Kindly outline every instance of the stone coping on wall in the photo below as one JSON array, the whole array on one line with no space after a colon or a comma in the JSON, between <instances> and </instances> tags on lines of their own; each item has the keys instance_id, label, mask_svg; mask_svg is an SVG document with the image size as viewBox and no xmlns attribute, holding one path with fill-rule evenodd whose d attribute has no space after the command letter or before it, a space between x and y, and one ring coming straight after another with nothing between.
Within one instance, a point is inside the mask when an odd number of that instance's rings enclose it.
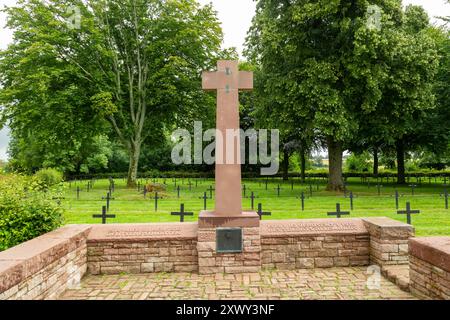
<instances>
[{"instance_id":1,"label":"stone coping on wall","mask_svg":"<svg viewBox=\"0 0 450 320\"><path fill-rule=\"evenodd\" d=\"M450 272L450 237L427 237L423 238L417 238L409 240L409 249L410 255L414 256L432 265L448 272Z\"/></svg>"},{"instance_id":2,"label":"stone coping on wall","mask_svg":"<svg viewBox=\"0 0 450 320\"><path fill-rule=\"evenodd\" d=\"M407 239L411 237L414 237L415 231L414 227L405 223L385 217L372 217L370 218L363 218L362 220L371 236L382 240L387 239Z\"/></svg>"},{"instance_id":3,"label":"stone coping on wall","mask_svg":"<svg viewBox=\"0 0 450 320\"><path fill-rule=\"evenodd\" d=\"M87 239L88 243L101 242L115 242L113 241L130 242L161 241L166 240L178 240L197 239L198 225L195 221L194 223L162 223L140 224L116 224L96 225L92 227Z\"/></svg>"},{"instance_id":4,"label":"stone coping on wall","mask_svg":"<svg viewBox=\"0 0 450 320\"><path fill-rule=\"evenodd\" d=\"M344 235L367 234L368 232L361 218L348 218L346 219L313 219L291 220L273 220L261 221L261 237L275 237L298 236L309 236L332 235Z\"/></svg>"},{"instance_id":5,"label":"stone coping on wall","mask_svg":"<svg viewBox=\"0 0 450 320\"><path fill-rule=\"evenodd\" d=\"M68 225L59 229L41 236L0 253L0 293L20 283L38 272L47 266L77 249L86 239L91 227L90 225Z\"/></svg>"}]
</instances>

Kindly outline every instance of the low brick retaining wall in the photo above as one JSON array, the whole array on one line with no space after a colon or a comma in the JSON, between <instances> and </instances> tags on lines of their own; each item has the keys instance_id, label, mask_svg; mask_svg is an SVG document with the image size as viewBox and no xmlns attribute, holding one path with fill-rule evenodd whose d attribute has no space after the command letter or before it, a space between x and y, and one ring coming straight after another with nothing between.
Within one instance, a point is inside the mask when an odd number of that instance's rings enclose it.
<instances>
[{"instance_id":1,"label":"low brick retaining wall","mask_svg":"<svg viewBox=\"0 0 450 320\"><path fill-rule=\"evenodd\" d=\"M411 226L385 218L355 219L323 219L299 220L262 221L259 228L251 227L243 228L244 252L240 254L216 254L215 249L215 229L200 228L196 223L79 225L65 227L6 251L0 254L0 299L50 299L55 298L69 287L78 283L85 273L102 274L173 272L228 273L256 272L262 269L292 269L362 266L372 263L382 266L408 263L407 239L415 233Z\"/></svg>"},{"instance_id":2,"label":"low brick retaining wall","mask_svg":"<svg viewBox=\"0 0 450 320\"><path fill-rule=\"evenodd\" d=\"M410 292L421 298L428 299L441 299L450 300L450 237L432 237L428 238L423 238L411 239L409 243L410 261Z\"/></svg>"},{"instance_id":3,"label":"low brick retaining wall","mask_svg":"<svg viewBox=\"0 0 450 320\"><path fill-rule=\"evenodd\" d=\"M13 299L54 299L71 286L76 286L86 272L87 260L87 249L86 240L91 226L79 226L68 226L52 232L0 253L0 300Z\"/></svg>"},{"instance_id":4,"label":"low brick retaining wall","mask_svg":"<svg viewBox=\"0 0 450 320\"><path fill-rule=\"evenodd\" d=\"M89 234L87 241L88 246L87 253L88 270L90 274L118 274L123 272L132 274L160 272L198 272L197 235L197 223L185 223L183 224L156 224L134 225L105 225L95 226Z\"/></svg>"},{"instance_id":5,"label":"low brick retaining wall","mask_svg":"<svg viewBox=\"0 0 450 320\"><path fill-rule=\"evenodd\" d=\"M369 265L369 235L361 219L342 219L336 220L318 219L316 220L296 220L274 221L262 221L261 226L262 267L268 269L282 269L287 270L311 268L343 267Z\"/></svg>"}]
</instances>

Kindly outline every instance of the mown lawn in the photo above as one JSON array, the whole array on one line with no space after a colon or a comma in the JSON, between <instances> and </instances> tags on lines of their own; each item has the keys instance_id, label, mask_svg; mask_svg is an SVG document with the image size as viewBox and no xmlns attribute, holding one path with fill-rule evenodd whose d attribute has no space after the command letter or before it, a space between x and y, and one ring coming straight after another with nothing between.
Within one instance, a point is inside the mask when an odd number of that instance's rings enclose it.
<instances>
[{"instance_id":1,"label":"mown lawn","mask_svg":"<svg viewBox=\"0 0 450 320\"><path fill-rule=\"evenodd\" d=\"M186 221L197 221L199 212L203 209L203 202L200 198L214 182L213 180L199 179L179 179L176 184L180 186L180 198L178 198L175 183L172 179L159 179L158 183L167 183L167 191L159 194L165 199L159 200L157 213L155 212L153 194L148 194L145 200L143 193L135 189L126 189L124 180L115 179L115 189L110 206L110 213L116 215L116 219L110 219L108 223L129 223L172 222L179 221L179 217L170 216L171 211L179 211L180 204L184 202L186 210L194 213L194 217L186 217ZM265 179L242 180L247 190L247 197L253 191L257 197L254 204L262 203L264 211L272 211L272 216L263 219L292 219L327 218L327 212L335 211L336 203L340 203L343 211L350 211L350 200L342 194L325 192L325 183L321 181L310 181L302 185L298 179L294 179L293 191L291 181L287 182L275 178L268 180L267 189ZM410 184L418 184L413 196L410 186L397 187L401 196L399 200L400 209L405 210L406 202L410 202L413 210L421 210L421 214L412 216L412 221L418 236L441 235L450 235L450 210L445 210L445 201L441 195L445 187L442 181L427 181L420 184L415 181ZM101 198L107 195L109 184L108 180L96 180L91 190L87 192L87 181L68 182L64 184L62 203L67 211L65 220L67 224L101 223L100 219L91 218L93 214L101 214L101 207L107 203ZM406 216L397 214L394 197L396 185L384 181L380 196L375 182L368 184L357 179L350 179L348 183L348 190L354 192L354 209L349 217L362 217L383 216L406 222ZM305 211L301 211L301 202L299 198L302 191L306 194ZM251 209L250 199L244 197L243 202L244 209ZM214 199L207 199L207 209L214 209ZM77 186L81 189L79 201L77 199ZM276 187L281 186L280 196L278 197ZM310 198L310 182L313 187L313 194ZM145 184L147 180L141 180L141 185ZM189 181L192 185L189 191Z\"/></svg>"}]
</instances>

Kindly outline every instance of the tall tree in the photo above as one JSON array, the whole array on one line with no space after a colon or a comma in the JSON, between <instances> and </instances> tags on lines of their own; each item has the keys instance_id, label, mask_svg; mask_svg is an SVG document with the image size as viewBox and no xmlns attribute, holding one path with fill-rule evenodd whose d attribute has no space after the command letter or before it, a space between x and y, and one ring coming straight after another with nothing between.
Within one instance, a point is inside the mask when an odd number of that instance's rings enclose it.
<instances>
[{"instance_id":1,"label":"tall tree","mask_svg":"<svg viewBox=\"0 0 450 320\"><path fill-rule=\"evenodd\" d=\"M37 0L19 1L19 7L8 9L10 26L15 30L15 43L20 42L23 36L33 35L28 48L39 43L45 44L58 60L77 71L79 78L83 78L86 84L86 90L90 96L90 108L110 124L118 140L123 144L129 156L128 186L135 186L142 144L151 138L152 132L164 130L183 116L194 113L201 114L211 105L211 98L202 92L200 84L200 71L213 66L220 52L222 33L216 14L210 5L202 7L194 0L175 0L171 1L153 0L86 0L55 0L44 2ZM68 22L79 12L79 24L74 26ZM71 5L77 9L71 12L67 10ZM10 107L15 103L11 100L6 107Z\"/></svg>"},{"instance_id":2,"label":"tall tree","mask_svg":"<svg viewBox=\"0 0 450 320\"><path fill-rule=\"evenodd\" d=\"M16 29L14 42L5 50L0 53L0 114L1 124L7 124L11 130L11 141L9 149L11 166L15 169L30 173L43 167L55 167L67 173L76 172L89 155L85 151L90 150L96 137L105 131L105 127L100 118L90 106L90 87L73 66L67 64L56 56L53 46L42 40L43 34L39 34L32 24L35 16L47 14L45 10L28 11L16 9L10 9L9 27Z\"/></svg>"},{"instance_id":3,"label":"tall tree","mask_svg":"<svg viewBox=\"0 0 450 320\"><path fill-rule=\"evenodd\" d=\"M411 123L416 110L422 110L427 106L424 102L429 95L428 85L432 78L436 61L431 42L425 37L415 38L402 28L404 17L400 0L376 0L379 21L375 24L369 23L373 18L373 11L366 1L350 1L306 0L297 2L260 0L248 40L248 56L259 63L266 78L265 85L266 95L276 95L276 102L282 101L283 95L292 102L277 105L286 118L296 115L311 123L315 136L326 141L330 160L328 190L343 190L342 167L343 150L356 135L362 120L370 116L380 123L384 118L395 138L401 136L395 127L400 123ZM385 110L379 119L376 110ZM427 64L431 71L424 69Z\"/></svg>"},{"instance_id":4,"label":"tall tree","mask_svg":"<svg viewBox=\"0 0 450 320\"><path fill-rule=\"evenodd\" d=\"M429 34L430 30L429 19L423 8L415 6L408 6L403 14L399 24L385 19L382 24L381 34L359 33L355 42L359 59L354 59L358 64L353 73L358 80L368 88L375 88L376 97L378 103L357 113L358 131L351 143L351 149L356 151L371 150L374 155L374 174L378 174L378 153L382 150L395 149L397 156L398 182L405 183L405 153L415 145L424 144L423 140L418 139L421 126L433 112L435 106L434 101L433 85L439 60L436 49L435 42ZM371 66L370 72L365 71L359 72L367 65Z\"/></svg>"}]
</instances>

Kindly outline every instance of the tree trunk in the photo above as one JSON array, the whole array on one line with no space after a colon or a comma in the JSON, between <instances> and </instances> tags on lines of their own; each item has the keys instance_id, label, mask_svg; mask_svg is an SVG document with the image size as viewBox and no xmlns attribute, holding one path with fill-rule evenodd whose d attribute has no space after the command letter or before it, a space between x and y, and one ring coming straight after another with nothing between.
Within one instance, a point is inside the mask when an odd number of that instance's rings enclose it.
<instances>
[{"instance_id":1,"label":"tree trunk","mask_svg":"<svg viewBox=\"0 0 450 320\"><path fill-rule=\"evenodd\" d=\"M342 143L338 141L335 141L333 137L329 136L328 135L327 140L329 160L329 180L327 188L328 191L344 191L344 186L342 174L343 156Z\"/></svg>"},{"instance_id":2,"label":"tree trunk","mask_svg":"<svg viewBox=\"0 0 450 320\"><path fill-rule=\"evenodd\" d=\"M378 176L379 172L379 163L378 148L376 147L374 147L373 152L374 160L373 173L375 177Z\"/></svg>"},{"instance_id":3,"label":"tree trunk","mask_svg":"<svg viewBox=\"0 0 450 320\"><path fill-rule=\"evenodd\" d=\"M398 140L396 144L397 156L397 168L398 172L397 177L397 183L400 184L404 184L406 183L405 174L405 151L404 144L403 140Z\"/></svg>"},{"instance_id":4,"label":"tree trunk","mask_svg":"<svg viewBox=\"0 0 450 320\"><path fill-rule=\"evenodd\" d=\"M284 150L283 167L283 180L285 181L289 180L289 160L290 156L288 151L286 150Z\"/></svg>"},{"instance_id":5,"label":"tree trunk","mask_svg":"<svg viewBox=\"0 0 450 320\"><path fill-rule=\"evenodd\" d=\"M302 147L300 151L300 157L301 175L301 183L304 184L306 180L306 152L304 147Z\"/></svg>"},{"instance_id":6,"label":"tree trunk","mask_svg":"<svg viewBox=\"0 0 450 320\"><path fill-rule=\"evenodd\" d=\"M135 188L137 185L137 178L139 162L141 144L139 143L135 143L131 145L130 154L129 170L128 172L127 187L130 188Z\"/></svg>"}]
</instances>

